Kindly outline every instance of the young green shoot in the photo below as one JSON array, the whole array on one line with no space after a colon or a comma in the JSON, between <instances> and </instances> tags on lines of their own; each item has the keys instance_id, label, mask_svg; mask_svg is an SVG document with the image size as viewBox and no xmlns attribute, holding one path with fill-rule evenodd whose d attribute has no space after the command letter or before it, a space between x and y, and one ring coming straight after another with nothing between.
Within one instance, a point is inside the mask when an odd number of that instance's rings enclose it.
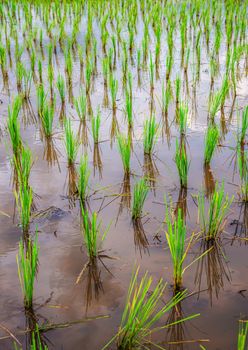
<instances>
[{"instance_id":1,"label":"young green shoot","mask_svg":"<svg viewBox=\"0 0 248 350\"><path fill-rule=\"evenodd\" d=\"M135 184L133 193L132 212L132 219L135 220L140 219L142 215L143 206L149 190L149 187L148 187L145 179L143 177L140 181Z\"/></svg>"}]
</instances>

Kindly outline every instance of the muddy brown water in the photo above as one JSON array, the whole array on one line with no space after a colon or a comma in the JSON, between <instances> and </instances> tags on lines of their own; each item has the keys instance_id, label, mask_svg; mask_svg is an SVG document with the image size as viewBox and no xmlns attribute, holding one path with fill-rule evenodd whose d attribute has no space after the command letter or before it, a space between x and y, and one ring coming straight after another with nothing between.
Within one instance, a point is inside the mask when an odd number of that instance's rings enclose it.
<instances>
[{"instance_id":1,"label":"muddy brown water","mask_svg":"<svg viewBox=\"0 0 248 350\"><path fill-rule=\"evenodd\" d=\"M40 253L39 258L39 269L34 291L34 314L39 325L57 324L61 326L42 333L50 349L82 349L87 350L100 349L117 331L125 301L130 278L134 265L140 265L141 274L148 270L156 281L161 277L168 282L164 300L168 300L173 295L172 280L172 266L170 256L161 225L164 219L164 195L171 196L176 207L179 197L187 205L186 216L188 233L199 230L195 197L199 190L209 190L213 181L224 182L226 194L235 196L221 240L212 252L187 270L183 277L183 285L193 295L182 301L179 309L185 317L194 313L201 313L196 319L160 332L154 336L154 340L169 349L199 349L200 343L210 350L234 350L237 341L238 319L248 317L248 273L247 246L244 240L239 240L240 233L244 238L240 224L244 218L238 195L239 178L233 160L237 126L237 109L243 108L247 102L247 78L244 73L238 84L238 93L232 115L229 119L233 101L231 97L226 100L225 111L226 133L222 134L221 145L213 158L209 171L204 172L203 161L204 134L207 123L207 111L210 80L203 53L200 84L196 86L196 99L191 73L189 79L190 118L186 138L190 161L189 180L187 193L180 193L179 181L174 158L177 129L173 123L175 104L170 105L168 116L170 128L170 136L161 132L152 157L153 172L155 176L154 189L150 191L144 207L143 227L147 242L145 247L140 244L145 238L137 236L130 219L130 210L126 208L118 194L123 191L123 169L116 142L110 140L112 109L102 107L103 93L103 81L98 62L99 73L94 83L94 88L91 98L93 109L100 105L102 118L99 151L102 166L94 166L94 149L88 120L89 146L81 147L77 158L87 149L91 171L88 206L90 211L98 211L104 229L112 221L111 226L102 248L114 259L103 259L111 275L99 261L95 272L86 270L79 284L74 283L87 260L80 224L80 210L78 200L68 199L69 177L63 139L63 130L59 121L60 102L58 96L54 129L56 133L53 138L57 151L59 164L49 165L44 156L45 142L41 140L39 124L30 122L27 126L22 120L21 134L24 140L32 150L34 162L30 180L35 193L35 203L38 211L53 206L63 211L61 215L38 221ZM0 286L0 324L5 326L15 334L26 350L29 336L22 333L32 316L25 314L22 295L17 273L16 258L19 241L22 235L18 220L13 192L10 143L5 129L8 105L16 94L15 75L10 71L10 92L2 91L0 97L3 102L0 106L2 136L0 146L0 210L8 215L0 215ZM141 88L137 86L136 68L132 68L135 124L134 128L130 183L131 190L135 182L144 172L144 160L142 140L143 121L149 114L149 76L147 71L142 72ZM120 130L125 131L123 110L124 102L120 82L117 105L117 118ZM162 78L155 82L155 117L161 123L161 110L160 106ZM13 349L13 340L0 327L0 350ZM73 67L73 92L76 97L79 93L79 62L75 59ZM67 100L66 115L73 117L73 128L77 133L79 125L75 111ZM185 265L192 261L202 248L200 240L192 249ZM173 69L172 81L180 70L180 60L178 52ZM33 86L30 101L36 118L37 114L35 90ZM54 61L56 72L63 71L62 53L58 51L60 66ZM92 275L100 276L101 284L95 285ZM36 223L34 219L30 229L34 233ZM173 320L177 315L171 313L168 320ZM161 61L161 77L165 69ZM120 66L116 72L120 81ZM217 88L222 83L220 79L216 81ZM180 340L181 344L168 344ZM160 324L169 321L164 317ZM219 114L216 119L220 124Z\"/></svg>"}]
</instances>

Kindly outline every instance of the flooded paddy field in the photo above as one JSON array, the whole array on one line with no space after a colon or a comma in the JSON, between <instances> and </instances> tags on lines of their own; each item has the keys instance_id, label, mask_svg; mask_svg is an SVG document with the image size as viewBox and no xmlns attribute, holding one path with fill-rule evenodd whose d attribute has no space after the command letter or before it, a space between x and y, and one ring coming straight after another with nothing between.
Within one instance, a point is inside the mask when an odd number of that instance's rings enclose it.
<instances>
[{"instance_id":1,"label":"flooded paddy field","mask_svg":"<svg viewBox=\"0 0 248 350\"><path fill-rule=\"evenodd\" d=\"M0 254L0 349L98 349L245 350L248 327L248 160L248 82L247 1L196 0L192 1L133 0L121 1L31 1L6 0L0 3Z\"/></svg>"}]
</instances>

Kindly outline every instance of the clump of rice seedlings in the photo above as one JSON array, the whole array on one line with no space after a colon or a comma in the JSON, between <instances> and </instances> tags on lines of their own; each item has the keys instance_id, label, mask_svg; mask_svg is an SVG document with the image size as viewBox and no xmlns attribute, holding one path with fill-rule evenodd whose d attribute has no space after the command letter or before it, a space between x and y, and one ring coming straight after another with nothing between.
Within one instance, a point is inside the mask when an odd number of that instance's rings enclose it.
<instances>
[{"instance_id":1,"label":"clump of rice seedlings","mask_svg":"<svg viewBox=\"0 0 248 350\"><path fill-rule=\"evenodd\" d=\"M43 111L41 115L42 128L45 135L48 138L52 137L53 129L54 111L54 103L50 104L46 102L45 102L42 108L43 108Z\"/></svg>"},{"instance_id":2,"label":"clump of rice seedlings","mask_svg":"<svg viewBox=\"0 0 248 350\"><path fill-rule=\"evenodd\" d=\"M165 89L165 85L163 82L162 89L162 111L164 115L167 115L168 111L168 108L170 103L173 99L172 89L170 80L167 80L166 87Z\"/></svg>"},{"instance_id":3,"label":"clump of rice seedlings","mask_svg":"<svg viewBox=\"0 0 248 350\"><path fill-rule=\"evenodd\" d=\"M180 208L178 209L176 217L175 216L174 221L169 213L168 205L166 203L166 208L165 219L167 226L167 230L165 233L167 241L171 255L173 266L174 285L175 289L179 290L182 284L183 268L183 264L188 252L191 242L191 240L185 250L186 238L186 225L183 218L182 213Z\"/></svg>"},{"instance_id":4,"label":"clump of rice seedlings","mask_svg":"<svg viewBox=\"0 0 248 350\"><path fill-rule=\"evenodd\" d=\"M176 149L175 160L177 167L179 175L181 187L182 187L186 188L187 186L188 176L189 164L187 156L185 144L183 143L179 145L178 142L178 140L176 140Z\"/></svg>"},{"instance_id":5,"label":"clump of rice seedlings","mask_svg":"<svg viewBox=\"0 0 248 350\"><path fill-rule=\"evenodd\" d=\"M150 116L152 117L145 121L144 126L143 134L144 138L143 145L144 143L144 153L149 155L152 153L156 140L158 126L155 120L155 116Z\"/></svg>"},{"instance_id":6,"label":"clump of rice seedlings","mask_svg":"<svg viewBox=\"0 0 248 350\"><path fill-rule=\"evenodd\" d=\"M180 99L181 85L181 80L179 76L177 76L175 82L175 92L176 100L176 104L179 104Z\"/></svg>"},{"instance_id":7,"label":"clump of rice seedlings","mask_svg":"<svg viewBox=\"0 0 248 350\"><path fill-rule=\"evenodd\" d=\"M246 106L243 111L242 116L241 128L239 138L240 145L243 146L245 143L245 139L248 128L248 106Z\"/></svg>"},{"instance_id":8,"label":"clump of rice seedlings","mask_svg":"<svg viewBox=\"0 0 248 350\"><path fill-rule=\"evenodd\" d=\"M41 119L44 111L44 109L46 102L46 96L44 86L45 85L41 84L37 87L37 102L38 114Z\"/></svg>"},{"instance_id":9,"label":"clump of rice seedlings","mask_svg":"<svg viewBox=\"0 0 248 350\"><path fill-rule=\"evenodd\" d=\"M60 74L59 74L57 79L57 83L56 83L58 91L60 96L61 102L64 107L65 103L65 81L62 75Z\"/></svg>"},{"instance_id":10,"label":"clump of rice seedlings","mask_svg":"<svg viewBox=\"0 0 248 350\"><path fill-rule=\"evenodd\" d=\"M116 109L116 100L118 89L118 81L111 73L110 75L109 82L111 95L112 103L112 110L115 111Z\"/></svg>"},{"instance_id":11,"label":"clump of rice seedlings","mask_svg":"<svg viewBox=\"0 0 248 350\"><path fill-rule=\"evenodd\" d=\"M90 219L87 211L82 206L81 208L82 212L83 228L83 232L84 240L86 247L89 260L93 260L97 258L99 254L100 245L104 240L106 236L108 229L108 228L104 231L102 235L101 234L101 225L98 221L97 213L93 211L92 215L91 219Z\"/></svg>"},{"instance_id":12,"label":"clump of rice seedlings","mask_svg":"<svg viewBox=\"0 0 248 350\"><path fill-rule=\"evenodd\" d=\"M248 151L242 151L240 145L237 152L238 162L239 176L240 174L241 183L240 190L242 199L244 202L248 202Z\"/></svg>"},{"instance_id":13,"label":"clump of rice seedlings","mask_svg":"<svg viewBox=\"0 0 248 350\"><path fill-rule=\"evenodd\" d=\"M204 163L206 164L210 164L212 158L217 146L219 138L219 131L216 125L209 125L207 132L205 136L205 140L204 157Z\"/></svg>"},{"instance_id":14,"label":"clump of rice seedlings","mask_svg":"<svg viewBox=\"0 0 248 350\"><path fill-rule=\"evenodd\" d=\"M92 128L92 132L94 143L94 144L98 144L99 142L100 127L101 123L100 109L98 108L97 114L93 116L91 122Z\"/></svg>"},{"instance_id":15,"label":"clump of rice seedlings","mask_svg":"<svg viewBox=\"0 0 248 350\"><path fill-rule=\"evenodd\" d=\"M80 94L78 98L74 100L74 104L79 118L81 122L85 121L86 120L87 102L86 95L83 90L80 90Z\"/></svg>"},{"instance_id":16,"label":"clump of rice seedlings","mask_svg":"<svg viewBox=\"0 0 248 350\"><path fill-rule=\"evenodd\" d=\"M133 124L133 108L132 97L131 93L127 90L126 91L126 115L129 129L130 128L132 128Z\"/></svg>"},{"instance_id":17,"label":"clump of rice seedlings","mask_svg":"<svg viewBox=\"0 0 248 350\"><path fill-rule=\"evenodd\" d=\"M140 181L135 184L133 193L132 212L132 219L135 220L139 219L142 215L142 211L144 204L146 198L149 190L149 188L147 185L146 179L142 178Z\"/></svg>"},{"instance_id":18,"label":"clump of rice seedlings","mask_svg":"<svg viewBox=\"0 0 248 350\"><path fill-rule=\"evenodd\" d=\"M31 239L27 239L25 246L23 241L21 240L19 244L19 253L16 257L19 278L23 295L24 297L24 302L25 308L29 309L32 308L33 301L34 283L38 265L38 261L39 249L37 241L38 237L37 231L34 241L32 243Z\"/></svg>"},{"instance_id":19,"label":"clump of rice seedlings","mask_svg":"<svg viewBox=\"0 0 248 350\"><path fill-rule=\"evenodd\" d=\"M221 107L224 96L224 92L221 90L220 90L216 92L212 97L209 104L209 111L211 120L214 121L214 119L217 113Z\"/></svg>"},{"instance_id":20,"label":"clump of rice seedlings","mask_svg":"<svg viewBox=\"0 0 248 350\"><path fill-rule=\"evenodd\" d=\"M117 138L118 142L119 151L121 156L122 161L125 174L129 174L130 172L130 167L131 149L131 142L129 137L126 138L126 137L121 134L119 134Z\"/></svg>"},{"instance_id":21,"label":"clump of rice seedlings","mask_svg":"<svg viewBox=\"0 0 248 350\"><path fill-rule=\"evenodd\" d=\"M200 225L206 240L209 241L217 239L219 235L223 230L225 222L225 218L233 200L233 196L230 200L229 196L224 194L224 183L220 186L216 185L214 192L210 200L209 207L206 212L205 198L203 193L198 195L198 212L200 223Z\"/></svg>"},{"instance_id":22,"label":"clump of rice seedlings","mask_svg":"<svg viewBox=\"0 0 248 350\"><path fill-rule=\"evenodd\" d=\"M150 90L152 95L154 88L154 64L151 53L150 52L149 68L150 85Z\"/></svg>"},{"instance_id":23,"label":"clump of rice seedlings","mask_svg":"<svg viewBox=\"0 0 248 350\"><path fill-rule=\"evenodd\" d=\"M85 76L86 90L86 94L89 95L91 86L91 81L93 72L93 68L92 63L90 59L87 59L86 63Z\"/></svg>"},{"instance_id":24,"label":"clump of rice seedlings","mask_svg":"<svg viewBox=\"0 0 248 350\"><path fill-rule=\"evenodd\" d=\"M77 137L74 135L71 124L71 120L68 118L64 120L65 139L64 137L66 151L67 155L68 163L69 166L72 166L75 162L77 155L79 147L79 143Z\"/></svg>"},{"instance_id":25,"label":"clump of rice seedlings","mask_svg":"<svg viewBox=\"0 0 248 350\"><path fill-rule=\"evenodd\" d=\"M88 184L90 175L90 171L88 165L88 159L87 155L85 155L81 158L78 170L78 189L79 197L82 204L85 200L87 195Z\"/></svg>"},{"instance_id":26,"label":"clump of rice seedlings","mask_svg":"<svg viewBox=\"0 0 248 350\"><path fill-rule=\"evenodd\" d=\"M23 97L26 101L27 100L30 98L31 82L32 78L32 73L31 71L27 71L24 69L22 78L23 86Z\"/></svg>"},{"instance_id":27,"label":"clump of rice seedlings","mask_svg":"<svg viewBox=\"0 0 248 350\"><path fill-rule=\"evenodd\" d=\"M239 330L238 337L237 350L244 350L246 349L248 330L248 321L246 320L247 321L240 320L239 323Z\"/></svg>"},{"instance_id":28,"label":"clump of rice seedlings","mask_svg":"<svg viewBox=\"0 0 248 350\"><path fill-rule=\"evenodd\" d=\"M22 143L20 131L20 124L18 118L20 110L22 104L22 100L20 96L18 95L14 100L12 106L8 106L8 115L7 124L9 135L11 140L13 153L18 156L18 152L22 149Z\"/></svg>"},{"instance_id":29,"label":"clump of rice seedlings","mask_svg":"<svg viewBox=\"0 0 248 350\"><path fill-rule=\"evenodd\" d=\"M53 99L53 90L54 74L54 70L52 65L50 63L48 66L48 80L50 89L51 99Z\"/></svg>"},{"instance_id":30,"label":"clump of rice seedlings","mask_svg":"<svg viewBox=\"0 0 248 350\"><path fill-rule=\"evenodd\" d=\"M166 58L166 80L167 82L170 78L172 68L173 64L173 56L169 54Z\"/></svg>"},{"instance_id":31,"label":"clump of rice seedlings","mask_svg":"<svg viewBox=\"0 0 248 350\"><path fill-rule=\"evenodd\" d=\"M2 73L3 81L5 81L6 80L8 76L7 65L7 61L6 48L4 46L0 46L0 64Z\"/></svg>"},{"instance_id":32,"label":"clump of rice seedlings","mask_svg":"<svg viewBox=\"0 0 248 350\"><path fill-rule=\"evenodd\" d=\"M29 147L23 147L21 153L16 155L14 153L14 155L13 159L15 168L17 172L19 182L21 182L23 184L29 185L29 180L32 164L32 153Z\"/></svg>"},{"instance_id":33,"label":"clump of rice seedlings","mask_svg":"<svg viewBox=\"0 0 248 350\"><path fill-rule=\"evenodd\" d=\"M23 232L28 232L31 215L31 208L33 200L33 192L25 178L25 181L21 181L19 185L18 191L19 192L15 191L15 196L19 214L22 228Z\"/></svg>"},{"instance_id":34,"label":"clump of rice seedlings","mask_svg":"<svg viewBox=\"0 0 248 350\"><path fill-rule=\"evenodd\" d=\"M166 285L161 278L158 283L152 287L153 278L146 273L138 284L138 278L139 268L137 268L132 275L128 291L127 298L120 325L117 334L104 346L102 350L107 349L115 340L117 343L117 348L125 350L146 348L152 345L156 346L151 340L152 334L169 326L155 326L157 322L161 319L163 315L170 311L174 307L182 300L186 297L187 291L179 292L163 306L159 308L159 305L162 300L166 286ZM187 318L188 320L199 315L193 315ZM177 322L184 322L186 319L182 319Z\"/></svg>"},{"instance_id":35,"label":"clump of rice seedlings","mask_svg":"<svg viewBox=\"0 0 248 350\"><path fill-rule=\"evenodd\" d=\"M188 116L188 105L185 103L181 102L179 108L179 126L181 135L185 135L186 131Z\"/></svg>"}]
</instances>

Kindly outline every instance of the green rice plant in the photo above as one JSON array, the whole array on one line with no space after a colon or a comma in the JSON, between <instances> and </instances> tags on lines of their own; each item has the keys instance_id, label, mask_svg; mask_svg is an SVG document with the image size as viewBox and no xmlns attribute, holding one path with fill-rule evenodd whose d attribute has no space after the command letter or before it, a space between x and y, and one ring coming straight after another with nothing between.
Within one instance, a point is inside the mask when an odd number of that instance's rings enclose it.
<instances>
[{"instance_id":1,"label":"green rice plant","mask_svg":"<svg viewBox=\"0 0 248 350\"><path fill-rule=\"evenodd\" d=\"M57 84L56 82L57 87L60 97L62 105L66 104L65 103L65 81L62 75L60 74L59 73L57 80Z\"/></svg>"},{"instance_id":2,"label":"green rice plant","mask_svg":"<svg viewBox=\"0 0 248 350\"><path fill-rule=\"evenodd\" d=\"M184 143L180 145L178 144L178 140L176 140L176 149L175 160L177 167L179 175L180 181L181 186L185 188L187 187L188 175L189 168L189 164L187 156L185 144Z\"/></svg>"},{"instance_id":3,"label":"green rice plant","mask_svg":"<svg viewBox=\"0 0 248 350\"><path fill-rule=\"evenodd\" d=\"M162 300L166 286L166 285L161 278L158 283L152 287L153 278L146 272L139 283L138 282L139 266L132 274L130 282L126 301L122 316L121 322L117 334L104 346L102 350L108 349L115 340L117 343L117 348L125 350L132 349L145 349L151 346L159 347L151 341L152 334L168 327L170 325L160 326L156 325L167 312L168 312L186 297L187 291L179 292L164 305L161 308L159 305ZM199 315L192 315L177 322L183 322Z\"/></svg>"},{"instance_id":4,"label":"green rice plant","mask_svg":"<svg viewBox=\"0 0 248 350\"><path fill-rule=\"evenodd\" d=\"M39 58L38 63L38 71L40 84L42 84L43 80L43 76L42 73L43 69L42 68L42 62Z\"/></svg>"},{"instance_id":5,"label":"green rice plant","mask_svg":"<svg viewBox=\"0 0 248 350\"><path fill-rule=\"evenodd\" d=\"M85 201L87 194L88 184L90 175L90 171L88 165L88 159L87 155L85 155L81 158L78 171L78 191L81 203L82 203Z\"/></svg>"},{"instance_id":6,"label":"green rice plant","mask_svg":"<svg viewBox=\"0 0 248 350\"><path fill-rule=\"evenodd\" d=\"M229 196L224 194L224 183L220 186L216 185L214 192L210 200L209 207L206 212L205 197L203 193L198 195L198 212L200 223L200 225L206 240L215 240L223 230L225 222L225 218L233 200L233 196L230 200Z\"/></svg>"},{"instance_id":7,"label":"green rice plant","mask_svg":"<svg viewBox=\"0 0 248 350\"><path fill-rule=\"evenodd\" d=\"M99 142L99 136L100 132L101 120L100 109L98 108L96 116L94 115L92 118L91 122L92 128L92 132L94 143L94 144L98 144Z\"/></svg>"},{"instance_id":8,"label":"green rice plant","mask_svg":"<svg viewBox=\"0 0 248 350\"><path fill-rule=\"evenodd\" d=\"M243 150L242 152L241 148L239 144L237 152L237 159L239 172L241 184L240 186L240 190L242 199L244 202L248 202L248 151Z\"/></svg>"},{"instance_id":9,"label":"green rice plant","mask_svg":"<svg viewBox=\"0 0 248 350\"><path fill-rule=\"evenodd\" d=\"M19 192L15 191L15 196L18 210L22 228L23 232L28 232L31 215L31 208L33 200L33 193L32 189L27 182L28 181L21 181L19 185L18 191Z\"/></svg>"},{"instance_id":10,"label":"green rice plant","mask_svg":"<svg viewBox=\"0 0 248 350\"><path fill-rule=\"evenodd\" d=\"M8 106L8 113L7 126L12 145L13 154L17 155L22 148L22 143L20 129L20 124L18 118L20 110L22 104L22 100L20 96L18 96L20 95L16 96L12 104L12 106Z\"/></svg>"},{"instance_id":11,"label":"green rice plant","mask_svg":"<svg viewBox=\"0 0 248 350\"><path fill-rule=\"evenodd\" d=\"M149 190L149 187L148 187L145 179L143 177L141 180L134 185L133 197L132 208L132 219L135 220L139 219L142 215L142 211L144 204L146 198Z\"/></svg>"},{"instance_id":12,"label":"green rice plant","mask_svg":"<svg viewBox=\"0 0 248 350\"><path fill-rule=\"evenodd\" d=\"M132 128L133 124L133 106L132 97L131 93L127 90L126 91L126 115L129 129L130 128Z\"/></svg>"},{"instance_id":13,"label":"green rice plant","mask_svg":"<svg viewBox=\"0 0 248 350\"><path fill-rule=\"evenodd\" d=\"M43 114L46 102L46 96L44 86L43 84L39 84L37 88L37 103L38 113L41 119Z\"/></svg>"},{"instance_id":14,"label":"green rice plant","mask_svg":"<svg viewBox=\"0 0 248 350\"><path fill-rule=\"evenodd\" d=\"M212 97L209 104L209 109L210 117L214 122L214 119L217 113L221 107L221 106L223 99L223 92L224 91L220 90L216 92Z\"/></svg>"},{"instance_id":15,"label":"green rice plant","mask_svg":"<svg viewBox=\"0 0 248 350\"><path fill-rule=\"evenodd\" d=\"M91 83L92 76L93 72L93 68L92 63L90 59L87 59L86 64L85 74L86 88L86 94L88 95L90 93Z\"/></svg>"},{"instance_id":16,"label":"green rice plant","mask_svg":"<svg viewBox=\"0 0 248 350\"><path fill-rule=\"evenodd\" d=\"M246 144L245 143L245 139L248 128L248 106L246 106L243 111L242 116L241 129L239 138L241 146L242 145Z\"/></svg>"},{"instance_id":17,"label":"green rice plant","mask_svg":"<svg viewBox=\"0 0 248 350\"><path fill-rule=\"evenodd\" d=\"M176 104L178 104L180 99L181 84L181 80L179 76L177 76L175 82L175 90L176 100Z\"/></svg>"},{"instance_id":18,"label":"green rice plant","mask_svg":"<svg viewBox=\"0 0 248 350\"><path fill-rule=\"evenodd\" d=\"M188 243L187 248L185 247L186 241L186 225L182 215L181 208L178 209L176 217L175 216L174 220L169 212L168 204L166 203L165 221L167 225L167 230L165 234L171 255L173 266L174 285L175 289L179 289L182 284L183 268L183 264L186 257L192 240Z\"/></svg>"},{"instance_id":19,"label":"green rice plant","mask_svg":"<svg viewBox=\"0 0 248 350\"><path fill-rule=\"evenodd\" d=\"M115 77L111 74L110 73L109 80L110 90L111 94L112 104L112 109L115 110L116 108L116 100L118 89L118 80L114 78Z\"/></svg>"},{"instance_id":20,"label":"green rice plant","mask_svg":"<svg viewBox=\"0 0 248 350\"><path fill-rule=\"evenodd\" d=\"M166 115L168 111L168 108L170 103L173 99L172 89L170 80L168 78L166 85L166 89L165 87L165 83L163 83L162 88L162 111L164 115Z\"/></svg>"},{"instance_id":21,"label":"green rice plant","mask_svg":"<svg viewBox=\"0 0 248 350\"><path fill-rule=\"evenodd\" d=\"M248 321L239 320L239 330L238 337L237 350L244 350L248 349L246 347L248 336L247 338L248 332Z\"/></svg>"},{"instance_id":22,"label":"green rice plant","mask_svg":"<svg viewBox=\"0 0 248 350\"><path fill-rule=\"evenodd\" d=\"M69 166L72 166L75 162L77 155L79 147L79 142L76 136L74 135L71 124L71 120L68 118L64 120L65 139L64 137L66 151L67 155L68 163Z\"/></svg>"},{"instance_id":23,"label":"green rice plant","mask_svg":"<svg viewBox=\"0 0 248 350\"><path fill-rule=\"evenodd\" d=\"M121 134L119 134L117 138L118 142L119 152L121 156L122 161L125 174L128 175L130 172L130 167L131 149L131 142L129 137L126 138L126 137Z\"/></svg>"},{"instance_id":24,"label":"green rice plant","mask_svg":"<svg viewBox=\"0 0 248 350\"><path fill-rule=\"evenodd\" d=\"M186 131L188 116L188 105L185 103L181 102L179 106L179 126L181 135L185 135Z\"/></svg>"},{"instance_id":25,"label":"green rice plant","mask_svg":"<svg viewBox=\"0 0 248 350\"><path fill-rule=\"evenodd\" d=\"M76 109L78 116L81 122L85 121L86 119L87 104L87 100L85 92L82 90L80 90L80 94L77 99L74 100L75 109Z\"/></svg>"},{"instance_id":26,"label":"green rice plant","mask_svg":"<svg viewBox=\"0 0 248 350\"><path fill-rule=\"evenodd\" d=\"M13 160L15 168L16 169L19 182L20 182L28 187L29 183L29 179L32 165L32 153L29 147L23 147L21 153L17 155L14 154Z\"/></svg>"},{"instance_id":27,"label":"green rice plant","mask_svg":"<svg viewBox=\"0 0 248 350\"><path fill-rule=\"evenodd\" d=\"M144 126L143 134L144 140L143 142L144 146L144 153L150 155L152 152L153 151L156 140L157 133L158 129L158 126L155 120L155 116L151 116L148 120L145 121Z\"/></svg>"},{"instance_id":28,"label":"green rice plant","mask_svg":"<svg viewBox=\"0 0 248 350\"><path fill-rule=\"evenodd\" d=\"M23 98L27 100L28 99L30 98L30 94L32 78L32 72L24 69L23 74L22 80L23 84Z\"/></svg>"},{"instance_id":29,"label":"green rice plant","mask_svg":"<svg viewBox=\"0 0 248 350\"><path fill-rule=\"evenodd\" d=\"M104 232L101 236L101 225L98 221L97 213L93 211L92 216L90 220L88 213L84 208L85 207L81 206L82 213L83 227L83 231L84 241L86 246L88 257L90 260L95 259L98 257L99 251L101 244L104 240L108 231L108 227Z\"/></svg>"},{"instance_id":30,"label":"green rice plant","mask_svg":"<svg viewBox=\"0 0 248 350\"><path fill-rule=\"evenodd\" d=\"M154 63L152 58L152 54L150 53L149 66L149 70L150 84L150 88L152 92L154 89Z\"/></svg>"},{"instance_id":31,"label":"green rice plant","mask_svg":"<svg viewBox=\"0 0 248 350\"><path fill-rule=\"evenodd\" d=\"M206 133L204 143L205 143L204 150L204 163L206 164L210 164L212 158L219 140L219 131L216 125L209 125Z\"/></svg>"},{"instance_id":32,"label":"green rice plant","mask_svg":"<svg viewBox=\"0 0 248 350\"><path fill-rule=\"evenodd\" d=\"M166 80L168 81L170 77L171 72L173 64L173 56L169 54L166 58Z\"/></svg>"},{"instance_id":33,"label":"green rice plant","mask_svg":"<svg viewBox=\"0 0 248 350\"><path fill-rule=\"evenodd\" d=\"M43 111L41 115L41 119L43 131L46 137L48 138L52 137L53 129L54 111L54 103L50 105L49 103L45 102L43 107Z\"/></svg>"},{"instance_id":34,"label":"green rice plant","mask_svg":"<svg viewBox=\"0 0 248 350\"><path fill-rule=\"evenodd\" d=\"M19 278L24 299L24 304L27 309L32 308L33 300L34 287L34 283L38 265L39 247L37 241L38 237L37 230L34 241L32 243L31 239L28 239L26 244L24 248L24 242L21 240L19 244L19 253L16 257Z\"/></svg>"}]
</instances>

